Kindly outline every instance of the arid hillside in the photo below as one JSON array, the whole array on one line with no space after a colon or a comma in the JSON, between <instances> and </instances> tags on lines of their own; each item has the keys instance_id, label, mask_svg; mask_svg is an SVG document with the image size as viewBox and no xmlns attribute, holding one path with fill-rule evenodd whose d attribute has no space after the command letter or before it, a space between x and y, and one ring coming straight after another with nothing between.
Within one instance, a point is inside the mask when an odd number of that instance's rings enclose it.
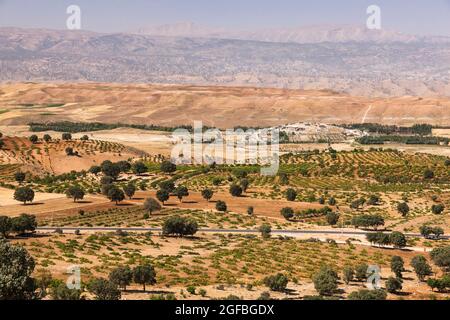
<instances>
[{"instance_id":1,"label":"arid hillside","mask_svg":"<svg viewBox=\"0 0 450 320\"><path fill-rule=\"evenodd\" d=\"M392 98L370 98L350 96L329 91L315 91L230 87L185 86L173 85L138 85L83 83L76 84L21 83L0 85L0 125L23 125L32 122L47 122L64 120L86 122L145 124L155 124L168 126L190 124L195 120L202 121L205 125L226 128L239 125L254 126L265 126L299 122L350 123L373 122L386 124L409 125L416 123L428 123L438 125L450 125L450 98L424 98L407 96Z\"/></svg>"},{"instance_id":2,"label":"arid hillside","mask_svg":"<svg viewBox=\"0 0 450 320\"><path fill-rule=\"evenodd\" d=\"M46 173L59 174L70 172L72 170L86 170L94 165L98 165L106 160L111 160L118 161L140 156L138 152L118 143L99 141L81 141L77 140L65 141L57 140L50 142L39 142L33 145L27 138L19 137L6 137L3 139L4 145L0 150L0 177L12 176L15 172L19 170L32 172L34 174L42 174ZM71 156L67 155L67 148L71 148L75 154Z\"/></svg>"}]
</instances>

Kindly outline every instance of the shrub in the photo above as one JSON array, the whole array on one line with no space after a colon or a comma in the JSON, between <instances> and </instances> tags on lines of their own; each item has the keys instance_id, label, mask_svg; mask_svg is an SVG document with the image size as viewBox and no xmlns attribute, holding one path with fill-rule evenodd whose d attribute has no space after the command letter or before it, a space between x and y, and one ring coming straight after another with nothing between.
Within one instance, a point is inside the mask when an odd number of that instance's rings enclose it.
<instances>
[{"instance_id":1,"label":"shrub","mask_svg":"<svg viewBox=\"0 0 450 320\"><path fill-rule=\"evenodd\" d=\"M168 199L169 201L170 196L168 191L164 189L161 189L157 191L156 196L158 200L164 204Z\"/></svg>"},{"instance_id":2,"label":"shrub","mask_svg":"<svg viewBox=\"0 0 450 320\"><path fill-rule=\"evenodd\" d=\"M421 255L419 255L414 257L411 261L411 265L414 269L415 272L419 279L419 280L423 281L426 275L427 276L428 276L432 274L432 270L425 257Z\"/></svg>"},{"instance_id":3,"label":"shrub","mask_svg":"<svg viewBox=\"0 0 450 320\"><path fill-rule=\"evenodd\" d=\"M15 190L14 197L15 200L22 202L25 204L28 202L32 202L34 198L35 195L33 190L29 187L20 187Z\"/></svg>"},{"instance_id":4,"label":"shrub","mask_svg":"<svg viewBox=\"0 0 450 320\"><path fill-rule=\"evenodd\" d=\"M430 254L433 261L436 265L442 268L447 271L448 270L450 270L450 246L446 246L448 247L442 247L433 249Z\"/></svg>"},{"instance_id":5,"label":"shrub","mask_svg":"<svg viewBox=\"0 0 450 320\"><path fill-rule=\"evenodd\" d=\"M123 290L126 290L126 287L131 283L133 275L131 270L130 267L126 266L119 266L111 271L109 275L109 281L119 287L123 288Z\"/></svg>"},{"instance_id":6,"label":"shrub","mask_svg":"<svg viewBox=\"0 0 450 320\"><path fill-rule=\"evenodd\" d=\"M271 226L268 224L264 224L260 226L259 231L260 231L263 238L266 239L270 238L272 229L271 230Z\"/></svg>"},{"instance_id":7,"label":"shrub","mask_svg":"<svg viewBox=\"0 0 450 320\"><path fill-rule=\"evenodd\" d=\"M113 283L107 280L103 279L95 279L91 281L90 281L87 287L90 292L96 296L94 297L98 300L120 300L121 296L121 292L117 289L117 286Z\"/></svg>"},{"instance_id":8,"label":"shrub","mask_svg":"<svg viewBox=\"0 0 450 320\"><path fill-rule=\"evenodd\" d=\"M327 212L326 219L328 224L334 226L332 225L336 225L338 221L340 216L337 213L333 212L329 212L328 214Z\"/></svg>"},{"instance_id":9,"label":"shrub","mask_svg":"<svg viewBox=\"0 0 450 320\"><path fill-rule=\"evenodd\" d=\"M445 209L444 205L440 204L435 204L437 205L432 205L432 213L435 214L441 214L444 210Z\"/></svg>"},{"instance_id":10,"label":"shrub","mask_svg":"<svg viewBox=\"0 0 450 320\"><path fill-rule=\"evenodd\" d=\"M216 202L216 210L223 212L226 212L227 210L227 206L225 202L220 200Z\"/></svg>"},{"instance_id":11,"label":"shrub","mask_svg":"<svg viewBox=\"0 0 450 320\"><path fill-rule=\"evenodd\" d=\"M297 197L297 193L294 189L290 188L286 190L286 199L289 201L295 201Z\"/></svg>"},{"instance_id":12,"label":"shrub","mask_svg":"<svg viewBox=\"0 0 450 320\"><path fill-rule=\"evenodd\" d=\"M177 168L176 165L169 161L163 161L160 166L160 170L165 173L171 173L175 172Z\"/></svg>"},{"instance_id":13,"label":"shrub","mask_svg":"<svg viewBox=\"0 0 450 320\"><path fill-rule=\"evenodd\" d=\"M403 259L399 256L393 256L391 259L391 264L390 262L391 267L391 271L395 274L397 278L402 278L402 272L406 271L405 270L404 267L404 263Z\"/></svg>"},{"instance_id":14,"label":"shrub","mask_svg":"<svg viewBox=\"0 0 450 320\"><path fill-rule=\"evenodd\" d=\"M173 216L166 219L163 225L163 235L176 235L181 237L186 236L191 236L196 233L198 229L198 223L194 220L178 216Z\"/></svg>"},{"instance_id":15,"label":"shrub","mask_svg":"<svg viewBox=\"0 0 450 320\"><path fill-rule=\"evenodd\" d=\"M386 300L387 296L387 294L385 290L380 289L372 290L362 289L351 293L348 297L349 300Z\"/></svg>"},{"instance_id":16,"label":"shrub","mask_svg":"<svg viewBox=\"0 0 450 320\"><path fill-rule=\"evenodd\" d=\"M289 207L286 207L280 210L282 211L280 212L283 217L287 220L289 220L293 218L294 217L294 213L293 209Z\"/></svg>"},{"instance_id":17,"label":"shrub","mask_svg":"<svg viewBox=\"0 0 450 320\"><path fill-rule=\"evenodd\" d=\"M229 190L230 194L234 197L239 197L241 196L243 191L241 187L235 184L231 185Z\"/></svg>"},{"instance_id":18,"label":"shrub","mask_svg":"<svg viewBox=\"0 0 450 320\"><path fill-rule=\"evenodd\" d=\"M149 264L145 264L135 267L133 270L133 279L135 283L143 285L143 289L145 293L146 288L146 284L152 285L156 284L156 272L153 266Z\"/></svg>"},{"instance_id":19,"label":"shrub","mask_svg":"<svg viewBox=\"0 0 450 320\"><path fill-rule=\"evenodd\" d=\"M320 295L330 295L334 294L338 287L338 280L339 278L336 272L331 268L324 265L313 277L313 281L315 288Z\"/></svg>"},{"instance_id":20,"label":"shrub","mask_svg":"<svg viewBox=\"0 0 450 320\"><path fill-rule=\"evenodd\" d=\"M144 202L143 206L144 210L148 211L148 213L152 214L152 212L156 211L161 210L161 206L159 202L156 199L152 198L147 198Z\"/></svg>"},{"instance_id":21,"label":"shrub","mask_svg":"<svg viewBox=\"0 0 450 320\"><path fill-rule=\"evenodd\" d=\"M206 189L202 190L202 194L201 192L203 198L209 202L212 197L213 197L214 193L212 190L208 189Z\"/></svg>"},{"instance_id":22,"label":"shrub","mask_svg":"<svg viewBox=\"0 0 450 320\"><path fill-rule=\"evenodd\" d=\"M396 293L402 289L402 283L400 279L399 278L389 277L386 282L386 290L390 293Z\"/></svg>"},{"instance_id":23,"label":"shrub","mask_svg":"<svg viewBox=\"0 0 450 320\"><path fill-rule=\"evenodd\" d=\"M280 273L279 274L266 277L264 280L264 284L268 287L273 291L277 291L281 292L285 291L288 283L289 282L287 277Z\"/></svg>"}]
</instances>

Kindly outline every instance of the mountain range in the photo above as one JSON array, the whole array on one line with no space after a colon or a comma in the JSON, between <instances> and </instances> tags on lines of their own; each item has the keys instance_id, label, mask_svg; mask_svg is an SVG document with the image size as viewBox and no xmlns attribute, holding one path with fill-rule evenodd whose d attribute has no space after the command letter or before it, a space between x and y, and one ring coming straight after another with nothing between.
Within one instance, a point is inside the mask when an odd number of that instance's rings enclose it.
<instances>
[{"instance_id":1,"label":"mountain range","mask_svg":"<svg viewBox=\"0 0 450 320\"><path fill-rule=\"evenodd\" d=\"M235 30L223 28L217 28L200 25L192 22L182 22L178 23L153 26L142 28L130 32L143 35L175 37L196 37L247 40L273 42L313 43L330 42L375 42L379 43L394 42L413 42L450 43L450 37L438 36L422 36L412 35L385 29L377 30L370 30L366 26L344 25L317 25L287 28L274 28L251 30Z\"/></svg>"},{"instance_id":2,"label":"mountain range","mask_svg":"<svg viewBox=\"0 0 450 320\"><path fill-rule=\"evenodd\" d=\"M83 31L67 31L36 29L0 28L0 82L49 81L77 82L84 81L128 83L151 83L250 86L303 89L327 89L362 96L401 96L406 95L429 96L450 95L450 43L446 37L421 37L404 35L386 31L374 32L356 27L335 28L315 27L319 31L275 32L241 34L241 39L233 39L232 35L221 34L219 30L209 30L190 24L186 26L159 27L127 33L107 34ZM371 34L373 38L366 38L365 34Z\"/></svg>"}]
</instances>

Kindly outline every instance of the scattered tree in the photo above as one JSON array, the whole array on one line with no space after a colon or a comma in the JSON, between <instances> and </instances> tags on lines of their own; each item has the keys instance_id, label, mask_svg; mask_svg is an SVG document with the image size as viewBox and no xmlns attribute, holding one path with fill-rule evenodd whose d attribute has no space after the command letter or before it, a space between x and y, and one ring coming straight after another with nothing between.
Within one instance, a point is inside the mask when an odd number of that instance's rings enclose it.
<instances>
[{"instance_id":1,"label":"scattered tree","mask_svg":"<svg viewBox=\"0 0 450 320\"><path fill-rule=\"evenodd\" d=\"M109 275L109 281L119 287L126 291L126 287L131 284L132 278L133 280L133 275L132 271L129 266L119 266L111 271Z\"/></svg>"},{"instance_id":2,"label":"scattered tree","mask_svg":"<svg viewBox=\"0 0 450 320\"><path fill-rule=\"evenodd\" d=\"M30 142L32 142L34 144L38 142L38 136L36 135L31 135L29 138Z\"/></svg>"},{"instance_id":3,"label":"scattered tree","mask_svg":"<svg viewBox=\"0 0 450 320\"><path fill-rule=\"evenodd\" d=\"M130 183L129 183L123 187L123 190L126 196L130 199L132 199L136 191L136 188L134 184Z\"/></svg>"},{"instance_id":4,"label":"scattered tree","mask_svg":"<svg viewBox=\"0 0 450 320\"><path fill-rule=\"evenodd\" d=\"M414 257L411 261L411 265L413 268L420 281L424 281L425 277L430 275L432 274L432 270L425 257L421 255L419 255Z\"/></svg>"},{"instance_id":5,"label":"scattered tree","mask_svg":"<svg viewBox=\"0 0 450 320\"><path fill-rule=\"evenodd\" d=\"M35 295L34 293L36 288L35 281L31 276L35 267L35 262L24 247L20 245L14 245L4 240L0 239L0 300L26 300L33 299Z\"/></svg>"},{"instance_id":6,"label":"scattered tree","mask_svg":"<svg viewBox=\"0 0 450 320\"><path fill-rule=\"evenodd\" d=\"M393 293L394 294L401 290L402 288L402 280L396 277L389 277L386 282L385 285L386 285L386 289L389 293Z\"/></svg>"},{"instance_id":7,"label":"scattered tree","mask_svg":"<svg viewBox=\"0 0 450 320\"><path fill-rule=\"evenodd\" d=\"M181 237L186 236L191 236L196 233L198 229L198 223L194 220L178 216L172 216L165 220L163 227L163 235L173 235Z\"/></svg>"},{"instance_id":8,"label":"scattered tree","mask_svg":"<svg viewBox=\"0 0 450 320\"><path fill-rule=\"evenodd\" d=\"M28 202L32 202L34 199L35 192L29 187L20 187L15 190L14 197L15 200L22 202L25 204Z\"/></svg>"},{"instance_id":9,"label":"scattered tree","mask_svg":"<svg viewBox=\"0 0 450 320\"><path fill-rule=\"evenodd\" d=\"M369 268L367 264L363 263L356 266L355 271L355 277L357 280L362 282L367 280L368 274L368 268Z\"/></svg>"},{"instance_id":10,"label":"scattered tree","mask_svg":"<svg viewBox=\"0 0 450 320\"><path fill-rule=\"evenodd\" d=\"M343 278L344 282L348 285L351 281L353 281L355 274L354 269L350 266L345 266L343 272Z\"/></svg>"},{"instance_id":11,"label":"scattered tree","mask_svg":"<svg viewBox=\"0 0 450 320\"><path fill-rule=\"evenodd\" d=\"M66 196L69 198L73 198L74 202L78 202L76 201L81 200L84 198L85 194L84 190L80 186L76 185L68 188L66 192Z\"/></svg>"},{"instance_id":12,"label":"scattered tree","mask_svg":"<svg viewBox=\"0 0 450 320\"><path fill-rule=\"evenodd\" d=\"M11 218L10 218L6 216L0 216L0 236L4 238L8 238L9 234L12 230L12 223Z\"/></svg>"},{"instance_id":13,"label":"scattered tree","mask_svg":"<svg viewBox=\"0 0 450 320\"><path fill-rule=\"evenodd\" d=\"M161 210L161 206L159 202L155 199L153 198L147 198L144 202L143 206L146 211L150 214L151 214L155 211L157 211Z\"/></svg>"},{"instance_id":14,"label":"scattered tree","mask_svg":"<svg viewBox=\"0 0 450 320\"><path fill-rule=\"evenodd\" d=\"M157 191L156 196L158 200L164 204L168 199L169 201L170 196L168 191L164 189L161 189Z\"/></svg>"},{"instance_id":15,"label":"scattered tree","mask_svg":"<svg viewBox=\"0 0 450 320\"><path fill-rule=\"evenodd\" d=\"M328 224L333 226L337 224L339 220L340 215L334 212L329 212L328 214L327 212L326 219Z\"/></svg>"},{"instance_id":16,"label":"scattered tree","mask_svg":"<svg viewBox=\"0 0 450 320\"><path fill-rule=\"evenodd\" d=\"M294 216L294 211L293 209L289 207L284 207L286 208L281 209L281 215L287 220L289 220L293 218Z\"/></svg>"},{"instance_id":17,"label":"scattered tree","mask_svg":"<svg viewBox=\"0 0 450 320\"><path fill-rule=\"evenodd\" d=\"M227 206L225 202L220 200L216 202L216 209L217 211L226 212L227 210Z\"/></svg>"},{"instance_id":18,"label":"scattered tree","mask_svg":"<svg viewBox=\"0 0 450 320\"><path fill-rule=\"evenodd\" d=\"M289 281L287 277L284 275L280 273L278 273L278 274L266 277L264 280L264 284L268 287L271 289L269 290L275 291L282 292L286 290L287 285Z\"/></svg>"},{"instance_id":19,"label":"scattered tree","mask_svg":"<svg viewBox=\"0 0 450 320\"><path fill-rule=\"evenodd\" d=\"M212 197L213 197L214 193L211 189L206 189L202 190L202 197L209 202Z\"/></svg>"},{"instance_id":20,"label":"scattered tree","mask_svg":"<svg viewBox=\"0 0 450 320\"><path fill-rule=\"evenodd\" d=\"M336 272L331 268L327 266L323 266L313 277L313 281L315 288L320 295L333 295L336 291L338 287L338 282L339 278Z\"/></svg>"},{"instance_id":21,"label":"scattered tree","mask_svg":"<svg viewBox=\"0 0 450 320\"><path fill-rule=\"evenodd\" d=\"M397 210L402 216L406 216L409 213L410 209L407 203L406 202L402 202L397 205Z\"/></svg>"},{"instance_id":22,"label":"scattered tree","mask_svg":"<svg viewBox=\"0 0 450 320\"><path fill-rule=\"evenodd\" d=\"M268 224L264 224L260 226L259 230L263 239L267 239L271 237L271 232L272 230L270 225Z\"/></svg>"},{"instance_id":23,"label":"scattered tree","mask_svg":"<svg viewBox=\"0 0 450 320\"><path fill-rule=\"evenodd\" d=\"M435 214L440 214L444 211L445 207L443 204L435 204L437 205L432 205L432 213Z\"/></svg>"},{"instance_id":24,"label":"scattered tree","mask_svg":"<svg viewBox=\"0 0 450 320\"><path fill-rule=\"evenodd\" d=\"M26 176L24 172L19 171L15 173L14 177L16 182L19 182L17 183L22 184L25 180Z\"/></svg>"},{"instance_id":25,"label":"scattered tree","mask_svg":"<svg viewBox=\"0 0 450 320\"><path fill-rule=\"evenodd\" d=\"M348 299L351 300L366 300L364 301L373 300L386 300L387 296L387 294L385 290L380 289L370 290L366 289L362 289L357 291L356 291L349 294Z\"/></svg>"},{"instance_id":26,"label":"scattered tree","mask_svg":"<svg viewBox=\"0 0 450 320\"><path fill-rule=\"evenodd\" d=\"M69 133L63 133L62 136L62 140L72 140L72 135Z\"/></svg>"},{"instance_id":27,"label":"scattered tree","mask_svg":"<svg viewBox=\"0 0 450 320\"><path fill-rule=\"evenodd\" d=\"M141 175L146 172L148 171L148 169L144 162L140 161L133 163L132 168L133 173L138 174L136 175Z\"/></svg>"},{"instance_id":28,"label":"scattered tree","mask_svg":"<svg viewBox=\"0 0 450 320\"><path fill-rule=\"evenodd\" d=\"M395 231L391 233L389 239L391 244L396 248L403 248L407 245L407 241L405 236L404 234L400 232Z\"/></svg>"},{"instance_id":29,"label":"scattered tree","mask_svg":"<svg viewBox=\"0 0 450 320\"><path fill-rule=\"evenodd\" d=\"M160 170L165 173L169 173L168 174L175 172L177 168L176 165L169 161L163 161L160 166Z\"/></svg>"},{"instance_id":30,"label":"scattered tree","mask_svg":"<svg viewBox=\"0 0 450 320\"><path fill-rule=\"evenodd\" d=\"M286 190L286 199L289 201L295 201L297 197L297 193L294 189L290 188Z\"/></svg>"},{"instance_id":31,"label":"scattered tree","mask_svg":"<svg viewBox=\"0 0 450 320\"><path fill-rule=\"evenodd\" d=\"M43 137L43 140L47 143L49 143L52 139L52 138L49 134L45 134Z\"/></svg>"},{"instance_id":32,"label":"scattered tree","mask_svg":"<svg viewBox=\"0 0 450 320\"><path fill-rule=\"evenodd\" d=\"M133 270L133 278L135 283L143 285L143 290L145 293L146 287L146 285L152 285L156 284L156 272L153 266L149 264L146 264L135 267Z\"/></svg>"},{"instance_id":33,"label":"scattered tree","mask_svg":"<svg viewBox=\"0 0 450 320\"><path fill-rule=\"evenodd\" d=\"M391 264L390 262L391 267L391 271L395 274L396 277L401 279L402 277L402 272L404 272L405 271L403 259L399 256L393 256L391 259Z\"/></svg>"},{"instance_id":34,"label":"scattered tree","mask_svg":"<svg viewBox=\"0 0 450 320\"><path fill-rule=\"evenodd\" d=\"M121 293L119 289L118 291L117 285L107 280L99 278L100 279L95 279L89 282L87 287L90 292L96 296L94 297L98 300L120 300L121 296Z\"/></svg>"},{"instance_id":35,"label":"scattered tree","mask_svg":"<svg viewBox=\"0 0 450 320\"><path fill-rule=\"evenodd\" d=\"M175 191L175 195L176 195L180 202L182 202L183 197L185 197L189 196L189 192L187 187L185 186L178 186Z\"/></svg>"},{"instance_id":36,"label":"scattered tree","mask_svg":"<svg viewBox=\"0 0 450 320\"><path fill-rule=\"evenodd\" d=\"M243 191L241 187L235 184L231 185L229 190L230 194L234 197L239 197L241 196Z\"/></svg>"},{"instance_id":37,"label":"scattered tree","mask_svg":"<svg viewBox=\"0 0 450 320\"><path fill-rule=\"evenodd\" d=\"M107 197L111 200L111 201L116 203L116 205L119 205L117 204L125 199L125 195L123 191L117 187L115 186L113 186L109 189Z\"/></svg>"},{"instance_id":38,"label":"scattered tree","mask_svg":"<svg viewBox=\"0 0 450 320\"><path fill-rule=\"evenodd\" d=\"M435 248L433 249L430 254L433 261L438 267L443 268L446 272L450 271L450 246L445 246L447 247L443 247Z\"/></svg>"}]
</instances>

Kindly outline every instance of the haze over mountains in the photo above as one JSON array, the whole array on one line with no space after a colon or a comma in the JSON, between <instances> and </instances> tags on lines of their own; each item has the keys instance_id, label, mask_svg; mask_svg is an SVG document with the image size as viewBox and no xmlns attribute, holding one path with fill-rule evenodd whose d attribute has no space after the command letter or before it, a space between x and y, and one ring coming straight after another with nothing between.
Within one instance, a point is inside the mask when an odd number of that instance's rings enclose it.
<instances>
[{"instance_id":1,"label":"haze over mountains","mask_svg":"<svg viewBox=\"0 0 450 320\"><path fill-rule=\"evenodd\" d=\"M153 26L142 28L132 32L133 33L144 35L177 37L198 37L228 39L249 40L257 41L276 42L310 43L333 42L348 42L352 41L363 42L437 42L450 43L450 37L438 36L419 36L406 34L399 32L384 29L378 30L370 30L364 26L344 25L318 25L306 26L295 28L275 28L255 30L229 30L225 28L216 28L204 26L190 22L181 22L179 23Z\"/></svg>"},{"instance_id":2,"label":"haze over mountains","mask_svg":"<svg viewBox=\"0 0 450 320\"><path fill-rule=\"evenodd\" d=\"M0 81L87 81L132 83L136 82L153 83L273 87L300 89L329 89L354 95L373 96L396 96L411 95L430 96L450 94L450 40L444 37L425 37L411 36L389 31L371 31L364 28L348 26L340 27L312 27L301 29L267 30L244 33L225 30L204 28L190 23L144 29L128 34L104 34L81 31L64 31L10 28L0 28Z\"/></svg>"}]
</instances>

